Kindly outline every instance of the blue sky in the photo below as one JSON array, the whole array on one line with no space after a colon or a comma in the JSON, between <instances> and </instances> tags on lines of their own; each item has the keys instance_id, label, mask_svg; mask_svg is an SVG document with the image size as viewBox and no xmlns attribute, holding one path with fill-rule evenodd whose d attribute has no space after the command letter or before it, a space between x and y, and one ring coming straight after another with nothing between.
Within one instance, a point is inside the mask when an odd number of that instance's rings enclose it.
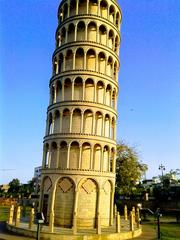
<instances>
[{"instance_id":1,"label":"blue sky","mask_svg":"<svg viewBox=\"0 0 180 240\"><path fill-rule=\"evenodd\" d=\"M119 116L117 130L117 137L136 147L140 154L141 160L149 166L147 177L151 177L159 174L158 166L162 163L167 170L180 168L180 43L180 1L176 0L119 0L123 15L123 19L121 31L122 40L120 54L121 68L119 74L119 81L120 87L118 107ZM7 0L0 0L0 169L14 169L10 171L0 171L0 183L5 183L16 177L25 182L32 178L35 166L41 165L42 157L42 145L45 129L46 112L49 99L49 91L48 86L51 75L51 59L55 46L54 36L57 25L57 8L60 0Z\"/></svg>"}]
</instances>

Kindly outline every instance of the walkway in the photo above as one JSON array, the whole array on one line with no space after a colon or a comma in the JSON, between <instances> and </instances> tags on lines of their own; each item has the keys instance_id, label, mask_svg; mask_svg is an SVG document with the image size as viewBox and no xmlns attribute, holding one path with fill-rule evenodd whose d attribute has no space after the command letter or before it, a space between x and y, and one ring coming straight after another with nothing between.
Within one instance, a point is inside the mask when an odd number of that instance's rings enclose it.
<instances>
[{"instance_id":1,"label":"walkway","mask_svg":"<svg viewBox=\"0 0 180 240\"><path fill-rule=\"evenodd\" d=\"M135 240L156 240L157 238L156 226L154 224L150 225L152 224L145 224L141 227L143 227L143 232L141 236L139 237L133 239Z\"/></svg>"}]
</instances>

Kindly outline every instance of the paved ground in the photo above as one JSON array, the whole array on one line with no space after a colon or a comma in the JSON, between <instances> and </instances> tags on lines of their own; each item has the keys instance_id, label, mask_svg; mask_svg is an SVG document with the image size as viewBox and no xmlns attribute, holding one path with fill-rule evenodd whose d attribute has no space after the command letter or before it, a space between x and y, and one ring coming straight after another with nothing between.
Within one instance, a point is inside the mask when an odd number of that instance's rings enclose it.
<instances>
[{"instance_id":1,"label":"paved ground","mask_svg":"<svg viewBox=\"0 0 180 240\"><path fill-rule=\"evenodd\" d=\"M136 240L153 240L157 239L157 233L155 225L152 226L151 224L151 226L147 224L145 224L141 227L143 227L143 232L141 236L133 239Z\"/></svg>"},{"instance_id":2,"label":"paved ground","mask_svg":"<svg viewBox=\"0 0 180 240\"><path fill-rule=\"evenodd\" d=\"M12 233L7 231L5 226L5 222L0 222L0 240L33 240L33 238L26 237L17 235L13 235Z\"/></svg>"},{"instance_id":3,"label":"paved ground","mask_svg":"<svg viewBox=\"0 0 180 240\"><path fill-rule=\"evenodd\" d=\"M5 227L5 222L0 222L0 240L33 240L33 238L26 237L17 235L13 235L12 233L7 231ZM143 234L139 237L133 239L136 240L153 240L157 239L156 235L156 231L155 226L143 225Z\"/></svg>"}]
</instances>

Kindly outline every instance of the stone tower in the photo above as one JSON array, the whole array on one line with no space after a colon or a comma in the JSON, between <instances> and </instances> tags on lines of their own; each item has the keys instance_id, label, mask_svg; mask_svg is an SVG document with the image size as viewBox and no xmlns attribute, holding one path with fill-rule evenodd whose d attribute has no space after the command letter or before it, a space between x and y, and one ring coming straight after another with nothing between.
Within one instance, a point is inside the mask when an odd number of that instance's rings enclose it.
<instances>
[{"instance_id":1,"label":"stone tower","mask_svg":"<svg viewBox=\"0 0 180 240\"><path fill-rule=\"evenodd\" d=\"M100 224L103 226L110 226L113 222L114 194L115 184L116 148L117 95L118 93L118 72L120 64L118 56L119 52L120 38L121 10L115 0L65 0L60 3L58 11L58 25L56 33L56 48L52 56L53 71L49 86L50 88L50 101L47 113L46 133L44 137L40 207L44 214L47 222L56 226L72 227L76 224L79 228L93 228Z\"/></svg>"}]
</instances>

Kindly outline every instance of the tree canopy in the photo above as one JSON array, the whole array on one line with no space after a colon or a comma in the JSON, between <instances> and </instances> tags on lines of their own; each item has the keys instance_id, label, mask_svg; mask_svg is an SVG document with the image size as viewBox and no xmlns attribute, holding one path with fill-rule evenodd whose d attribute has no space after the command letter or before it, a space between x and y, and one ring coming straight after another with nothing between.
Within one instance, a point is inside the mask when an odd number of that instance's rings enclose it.
<instances>
[{"instance_id":1,"label":"tree canopy","mask_svg":"<svg viewBox=\"0 0 180 240\"><path fill-rule=\"evenodd\" d=\"M117 149L116 170L116 189L119 193L124 195L128 195L132 194L134 189L135 189L137 184L141 179L143 175L144 175L148 168L146 164L144 164L139 160L139 156L135 148L129 146L122 142L121 142L117 145Z\"/></svg>"}]
</instances>

